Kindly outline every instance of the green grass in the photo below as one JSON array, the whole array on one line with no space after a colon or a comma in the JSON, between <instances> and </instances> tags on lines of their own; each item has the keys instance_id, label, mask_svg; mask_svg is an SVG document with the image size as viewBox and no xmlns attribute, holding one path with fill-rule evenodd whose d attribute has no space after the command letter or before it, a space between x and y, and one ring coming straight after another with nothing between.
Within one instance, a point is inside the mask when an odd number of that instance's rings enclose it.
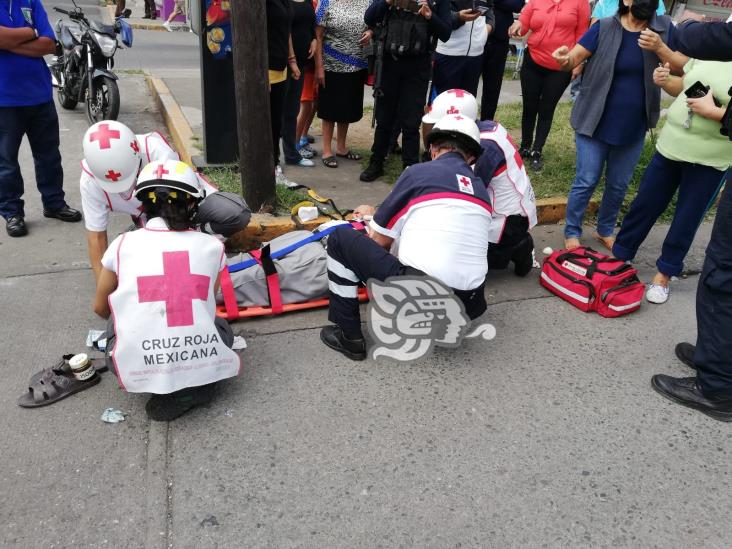
<instances>
[{"instance_id":1,"label":"green grass","mask_svg":"<svg viewBox=\"0 0 732 549\"><path fill-rule=\"evenodd\" d=\"M204 173L208 178L222 190L238 194L242 194L242 189L240 173L238 167L233 165L228 167L206 169ZM292 206L308 198L302 190L292 190L276 184L275 189L275 200L274 209L276 214L285 215L289 215Z\"/></svg>"}]
</instances>

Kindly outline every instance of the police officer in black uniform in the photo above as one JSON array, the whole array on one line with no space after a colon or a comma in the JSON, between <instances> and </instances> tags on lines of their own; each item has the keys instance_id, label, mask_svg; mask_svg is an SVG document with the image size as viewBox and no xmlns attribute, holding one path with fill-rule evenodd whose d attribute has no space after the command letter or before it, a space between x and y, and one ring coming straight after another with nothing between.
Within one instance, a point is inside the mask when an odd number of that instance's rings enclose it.
<instances>
[{"instance_id":1,"label":"police officer in black uniform","mask_svg":"<svg viewBox=\"0 0 732 549\"><path fill-rule=\"evenodd\" d=\"M382 54L375 85L378 94L375 108L376 126L372 154L369 165L359 178L363 181L372 181L383 175L383 165L389 151L395 126L400 125L402 132L402 159L404 167L419 163L419 129L431 73L432 53L438 40L447 41L452 33L450 0L374 0L365 13L364 19L369 28L380 28Z\"/></svg>"},{"instance_id":2,"label":"police officer in black uniform","mask_svg":"<svg viewBox=\"0 0 732 549\"><path fill-rule=\"evenodd\" d=\"M732 188L732 177L728 177L726 186L720 200L714 225L697 291L697 315L698 333L696 346L686 343L677 344L676 351L678 358L688 366L696 370L696 376L681 378L655 374L652 379L652 387L665 397L679 404L693 408L721 421L732 422ZM732 23L709 23L687 22L677 28L670 46L693 58L711 60L732 61ZM730 103L721 130L732 138L732 103Z\"/></svg>"}]
</instances>

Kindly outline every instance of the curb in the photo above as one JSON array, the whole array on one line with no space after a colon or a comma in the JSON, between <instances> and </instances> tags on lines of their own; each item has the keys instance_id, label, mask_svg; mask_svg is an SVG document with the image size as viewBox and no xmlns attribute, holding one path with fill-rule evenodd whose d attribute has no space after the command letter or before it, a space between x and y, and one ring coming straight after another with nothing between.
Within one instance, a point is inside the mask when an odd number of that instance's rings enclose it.
<instances>
[{"instance_id":1,"label":"curb","mask_svg":"<svg viewBox=\"0 0 732 549\"><path fill-rule=\"evenodd\" d=\"M174 144L175 148L183 162L192 165L192 156L198 154L198 151L194 144L194 134L179 105L162 79L149 75L144 76L154 100L162 115Z\"/></svg>"},{"instance_id":2,"label":"curb","mask_svg":"<svg viewBox=\"0 0 732 549\"><path fill-rule=\"evenodd\" d=\"M145 76L149 88L166 124L174 145L182 161L193 166L192 157L200 154L193 140L194 134L179 105L162 79L149 75ZM234 249L248 250L285 233L298 229L290 217L265 214L254 214L248 227L227 239L227 248ZM538 223L543 225L560 223L566 216L567 198L561 197L537 199L537 211ZM303 224L304 228L311 230L330 219L323 217ZM593 215L597 210L598 203L591 199L586 212Z\"/></svg>"},{"instance_id":3,"label":"curb","mask_svg":"<svg viewBox=\"0 0 732 549\"><path fill-rule=\"evenodd\" d=\"M134 30L145 30L162 31L167 32L167 29L163 28L162 23L148 23L130 22L129 19L127 21ZM185 23L176 23L172 28L173 32L190 32L190 26ZM114 22L116 7L112 3L106 6L110 16L110 20Z\"/></svg>"}]
</instances>

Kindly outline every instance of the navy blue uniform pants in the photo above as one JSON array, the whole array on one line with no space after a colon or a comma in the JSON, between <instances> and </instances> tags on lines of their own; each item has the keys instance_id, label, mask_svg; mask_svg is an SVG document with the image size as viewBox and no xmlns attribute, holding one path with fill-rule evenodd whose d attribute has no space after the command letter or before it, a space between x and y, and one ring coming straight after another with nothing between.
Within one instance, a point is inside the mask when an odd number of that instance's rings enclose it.
<instances>
[{"instance_id":1,"label":"navy blue uniform pants","mask_svg":"<svg viewBox=\"0 0 732 549\"><path fill-rule=\"evenodd\" d=\"M402 128L402 160L405 167L419 162L420 136L419 132L431 73L431 56L394 58L386 53L383 62L381 84L383 95L377 99L375 108L376 126L372 151L376 161L383 162L389 154L389 148L393 141L394 128Z\"/></svg>"},{"instance_id":2,"label":"navy blue uniform pants","mask_svg":"<svg viewBox=\"0 0 732 549\"><path fill-rule=\"evenodd\" d=\"M18 160L18 155L23 136L27 135L34 161L37 188L41 194L44 208L48 210L58 210L64 206L63 173L59 148L60 144L58 116L53 101L44 104L19 107L0 107L0 215L7 219L17 215L24 216L24 184Z\"/></svg>"},{"instance_id":3,"label":"navy blue uniform pants","mask_svg":"<svg viewBox=\"0 0 732 549\"><path fill-rule=\"evenodd\" d=\"M327 240L329 291L329 320L339 326L347 337L352 339L362 337L358 297L358 287L372 279L383 281L392 276L424 276L425 274L417 269L404 265L395 257L364 233L348 227L336 229ZM453 289L455 296L463 302L466 312L470 319L476 318L485 312L487 306L484 294L484 283L476 289L463 291Z\"/></svg>"},{"instance_id":4,"label":"navy blue uniform pants","mask_svg":"<svg viewBox=\"0 0 732 549\"><path fill-rule=\"evenodd\" d=\"M664 241L661 254L657 261L658 271L668 276L678 276L682 272L684 259L690 248L699 225L710 206L715 200L723 182L724 173L708 166L670 160L656 152L642 178L637 195L633 201L619 231L613 250L615 256L624 260L632 260L658 218L666 209L678 189L678 197L673 220Z\"/></svg>"},{"instance_id":5,"label":"navy blue uniform pants","mask_svg":"<svg viewBox=\"0 0 732 549\"><path fill-rule=\"evenodd\" d=\"M726 188L721 198L697 291L697 319L698 335L694 361L697 366L697 375L700 386L705 393L732 397L732 188L732 178L728 178Z\"/></svg>"},{"instance_id":6,"label":"navy blue uniform pants","mask_svg":"<svg viewBox=\"0 0 732 549\"><path fill-rule=\"evenodd\" d=\"M483 82L480 120L494 120L502 85L506 62L509 50L509 45L508 41L492 42L489 37L485 47L482 62L482 74Z\"/></svg>"},{"instance_id":7,"label":"navy blue uniform pants","mask_svg":"<svg viewBox=\"0 0 732 549\"><path fill-rule=\"evenodd\" d=\"M482 71L483 59L483 55L473 56L452 56L435 53L432 85L436 91L436 95L451 89L462 89L476 96L478 85Z\"/></svg>"}]
</instances>

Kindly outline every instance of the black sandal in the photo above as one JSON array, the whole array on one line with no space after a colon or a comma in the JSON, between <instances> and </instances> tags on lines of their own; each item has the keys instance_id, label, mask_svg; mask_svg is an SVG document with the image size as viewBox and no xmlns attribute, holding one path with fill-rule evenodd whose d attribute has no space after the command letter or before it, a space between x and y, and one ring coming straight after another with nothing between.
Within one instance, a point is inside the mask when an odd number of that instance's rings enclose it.
<instances>
[{"instance_id":1,"label":"black sandal","mask_svg":"<svg viewBox=\"0 0 732 549\"><path fill-rule=\"evenodd\" d=\"M57 371L51 368L47 368L34 377L29 385L28 392L23 395L18 399L17 404L22 407L28 408L32 408L44 406L52 404L76 393L87 389L99 383L101 379L100 375L95 375L87 381L80 381L75 378L72 373L67 373L59 370Z\"/></svg>"},{"instance_id":2,"label":"black sandal","mask_svg":"<svg viewBox=\"0 0 732 549\"><path fill-rule=\"evenodd\" d=\"M359 154L354 152L349 149L346 154L342 154L336 153L337 158L338 157L345 158L349 160L359 161L362 160L362 155Z\"/></svg>"},{"instance_id":3,"label":"black sandal","mask_svg":"<svg viewBox=\"0 0 732 549\"><path fill-rule=\"evenodd\" d=\"M336 156L330 156L326 157L323 157L322 160L323 165L329 168L336 168L338 167L338 163L335 157Z\"/></svg>"}]
</instances>

